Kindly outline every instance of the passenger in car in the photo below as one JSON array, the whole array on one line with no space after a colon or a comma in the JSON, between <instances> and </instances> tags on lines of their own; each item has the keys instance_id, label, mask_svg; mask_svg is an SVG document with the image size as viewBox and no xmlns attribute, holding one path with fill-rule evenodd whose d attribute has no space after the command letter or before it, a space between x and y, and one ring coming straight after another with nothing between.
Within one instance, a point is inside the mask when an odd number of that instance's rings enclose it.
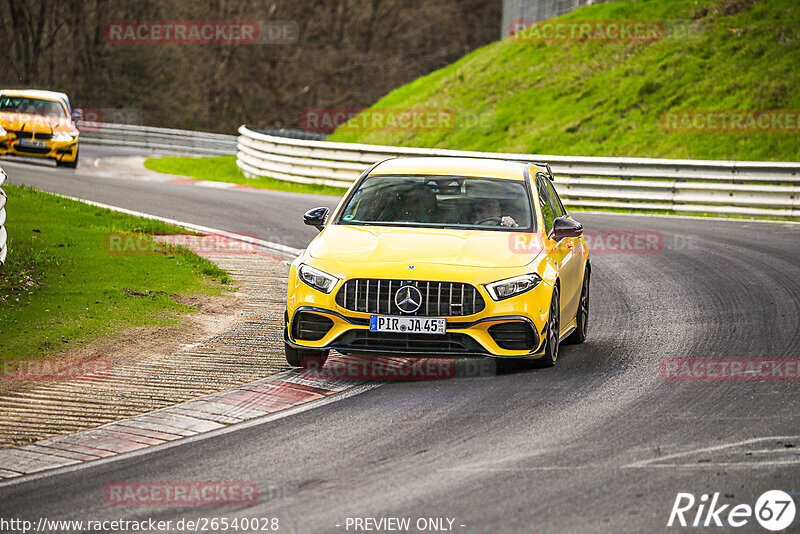
<instances>
[{"instance_id":1,"label":"passenger in car","mask_svg":"<svg viewBox=\"0 0 800 534\"><path fill-rule=\"evenodd\" d=\"M519 227L514 218L503 214L499 201L495 199L484 199L475 207L473 212L474 224L479 225L489 225L511 227Z\"/></svg>"}]
</instances>

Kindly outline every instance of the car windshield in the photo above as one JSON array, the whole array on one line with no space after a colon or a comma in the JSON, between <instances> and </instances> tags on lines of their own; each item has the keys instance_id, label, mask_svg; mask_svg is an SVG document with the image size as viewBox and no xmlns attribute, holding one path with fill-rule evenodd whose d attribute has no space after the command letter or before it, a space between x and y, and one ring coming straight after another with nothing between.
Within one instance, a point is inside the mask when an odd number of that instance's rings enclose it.
<instances>
[{"instance_id":1,"label":"car windshield","mask_svg":"<svg viewBox=\"0 0 800 534\"><path fill-rule=\"evenodd\" d=\"M60 102L50 100L17 96L0 96L0 112L15 113L21 113L62 119L67 118L67 113L63 106Z\"/></svg>"},{"instance_id":2,"label":"car windshield","mask_svg":"<svg viewBox=\"0 0 800 534\"><path fill-rule=\"evenodd\" d=\"M487 178L455 176L434 176L379 175L368 177L351 196L339 219L340 224L356 225L363 224L397 226L447 227L487 230L532 230L532 219L528 192L523 181Z\"/></svg>"}]
</instances>

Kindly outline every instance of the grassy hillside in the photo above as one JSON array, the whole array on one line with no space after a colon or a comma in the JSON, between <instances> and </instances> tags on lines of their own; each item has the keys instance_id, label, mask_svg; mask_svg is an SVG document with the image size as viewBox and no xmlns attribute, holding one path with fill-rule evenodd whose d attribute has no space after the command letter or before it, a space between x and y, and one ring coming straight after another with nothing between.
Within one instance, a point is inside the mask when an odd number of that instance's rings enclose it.
<instances>
[{"instance_id":1,"label":"grassy hillside","mask_svg":"<svg viewBox=\"0 0 800 534\"><path fill-rule=\"evenodd\" d=\"M800 7L795 0L648 0L620 1L581 8L557 20L633 20L660 21L666 29L664 37L652 42L529 42L507 39L477 50L449 66L399 88L376 103L373 108L450 109L456 114L456 128L439 131L346 131L342 127L328 140L379 144L547 154L799 161L800 157L800 131L736 133L724 132L666 132L659 123L663 113L672 110L800 110Z\"/></svg>"}]
</instances>

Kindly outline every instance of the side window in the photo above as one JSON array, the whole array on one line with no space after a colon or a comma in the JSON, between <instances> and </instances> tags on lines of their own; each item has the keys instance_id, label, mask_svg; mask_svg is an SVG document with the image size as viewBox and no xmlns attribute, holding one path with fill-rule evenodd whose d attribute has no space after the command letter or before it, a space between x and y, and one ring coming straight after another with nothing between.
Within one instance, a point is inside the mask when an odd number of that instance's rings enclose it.
<instances>
[{"instance_id":1,"label":"side window","mask_svg":"<svg viewBox=\"0 0 800 534\"><path fill-rule=\"evenodd\" d=\"M555 217L562 217L566 215L566 212L554 187L551 181L547 178L543 178L543 181L546 183L552 208L554 213Z\"/></svg>"},{"instance_id":2,"label":"side window","mask_svg":"<svg viewBox=\"0 0 800 534\"><path fill-rule=\"evenodd\" d=\"M537 174L535 179L537 188L539 205L541 209L544 222L544 226L547 234L549 234L553 227L555 216L549 191L546 184L547 178L541 174Z\"/></svg>"}]
</instances>

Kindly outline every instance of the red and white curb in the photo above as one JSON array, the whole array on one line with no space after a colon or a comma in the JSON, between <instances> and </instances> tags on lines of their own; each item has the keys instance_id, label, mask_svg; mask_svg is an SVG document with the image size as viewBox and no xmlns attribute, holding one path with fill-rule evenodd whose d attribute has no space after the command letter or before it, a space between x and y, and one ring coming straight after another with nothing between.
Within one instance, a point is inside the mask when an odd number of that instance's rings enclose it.
<instances>
[{"instance_id":1,"label":"red and white curb","mask_svg":"<svg viewBox=\"0 0 800 534\"><path fill-rule=\"evenodd\" d=\"M288 371L273 376L224 391L78 433L55 437L19 447L0 450L0 480L5 480L136 451L217 430L229 426L260 418L336 394L363 384L362 381L318 377L299 371ZM377 387L379 382L370 386Z\"/></svg>"}]
</instances>

